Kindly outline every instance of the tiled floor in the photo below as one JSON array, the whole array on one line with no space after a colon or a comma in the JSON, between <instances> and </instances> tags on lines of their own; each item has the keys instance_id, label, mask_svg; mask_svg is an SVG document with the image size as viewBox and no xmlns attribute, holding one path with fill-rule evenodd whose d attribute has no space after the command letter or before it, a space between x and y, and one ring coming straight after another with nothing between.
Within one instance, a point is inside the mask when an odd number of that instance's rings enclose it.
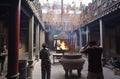
<instances>
[{"instance_id":1,"label":"tiled floor","mask_svg":"<svg viewBox=\"0 0 120 79\"><path fill-rule=\"evenodd\" d=\"M51 71L51 79L65 79L64 75L65 73L61 64L57 62L58 63L52 64ZM41 79L41 66L40 68L41 61L40 60L34 64L34 68L31 68L29 71L29 76L32 77L28 79ZM81 77L77 77L76 75L77 75L76 71L77 70L73 71L73 75L67 78L70 79L86 79L87 73L87 67L88 65L87 60L85 57L86 63L85 61L84 67L81 73L82 73ZM103 69L104 75L104 79L120 79L120 75L114 75L113 71L109 69L104 67ZM7 74L4 74L4 76L0 76L0 79L5 79L5 77L3 77ZM51 59L52 61L52 57L51 55Z\"/></svg>"},{"instance_id":2,"label":"tiled floor","mask_svg":"<svg viewBox=\"0 0 120 79\"><path fill-rule=\"evenodd\" d=\"M64 75L65 73L61 64L60 63L56 63L52 65L51 70L51 79L65 79ZM85 59L86 61L84 65L84 68L83 68L81 77L77 77L76 74L77 74L76 71L73 71L73 75L68 78L69 79L86 79L87 73L87 67L88 65L86 57ZM104 79L120 79L120 75L114 75L113 71L109 69L104 67L103 70L104 75ZM41 79L41 73L40 69L41 71L40 65L40 61L36 63L33 71L33 79Z\"/></svg>"},{"instance_id":3,"label":"tiled floor","mask_svg":"<svg viewBox=\"0 0 120 79\"><path fill-rule=\"evenodd\" d=\"M62 64L57 63L53 65L52 64L51 73L51 79L65 79L64 75L65 73L61 65ZM118 76L119 75L114 75L113 71L107 68L103 68L104 74L104 79L120 79L120 75ZM86 79L87 73L87 61L84 65L84 67L82 71L82 76L79 78L75 75L77 74L76 71L73 71L73 73L74 75L69 77L68 79L82 79ZM41 79L41 75L40 66L40 61L36 63L35 66L35 67L33 71L33 79Z\"/></svg>"}]
</instances>

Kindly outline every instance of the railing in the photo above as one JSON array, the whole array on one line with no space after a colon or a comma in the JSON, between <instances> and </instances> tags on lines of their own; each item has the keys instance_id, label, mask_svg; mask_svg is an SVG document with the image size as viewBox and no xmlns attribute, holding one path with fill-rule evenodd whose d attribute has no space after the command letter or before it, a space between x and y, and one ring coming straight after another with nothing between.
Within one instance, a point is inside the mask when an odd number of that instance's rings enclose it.
<instances>
[{"instance_id":1,"label":"railing","mask_svg":"<svg viewBox=\"0 0 120 79\"><path fill-rule=\"evenodd\" d=\"M80 24L83 26L92 22L104 16L105 15L106 15L118 9L119 7L120 9L120 0L106 0L102 2L101 5L99 5L98 7L97 2L95 2L90 5L89 6L88 11L89 9L89 13L87 13L86 17L84 19L83 23Z\"/></svg>"},{"instance_id":2,"label":"railing","mask_svg":"<svg viewBox=\"0 0 120 79\"><path fill-rule=\"evenodd\" d=\"M41 20L42 20L42 14L41 3L40 5L39 0L35 0L34 2L33 0L33 4L35 7Z\"/></svg>"},{"instance_id":3,"label":"railing","mask_svg":"<svg viewBox=\"0 0 120 79\"><path fill-rule=\"evenodd\" d=\"M32 1L27 0L28 3L33 11L35 15L38 19L38 20L42 21L42 15L41 4L37 2L40 0L36 0Z\"/></svg>"}]
</instances>

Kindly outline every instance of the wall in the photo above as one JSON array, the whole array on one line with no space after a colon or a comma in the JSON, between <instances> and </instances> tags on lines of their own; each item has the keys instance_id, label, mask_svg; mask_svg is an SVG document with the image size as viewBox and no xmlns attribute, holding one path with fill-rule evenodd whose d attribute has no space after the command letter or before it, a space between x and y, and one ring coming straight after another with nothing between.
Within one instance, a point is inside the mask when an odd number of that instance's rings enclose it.
<instances>
[{"instance_id":1,"label":"wall","mask_svg":"<svg viewBox=\"0 0 120 79\"><path fill-rule=\"evenodd\" d=\"M8 29L4 22L5 21L0 21L0 46L4 43L6 43L7 45L8 39Z\"/></svg>"},{"instance_id":2,"label":"wall","mask_svg":"<svg viewBox=\"0 0 120 79\"><path fill-rule=\"evenodd\" d=\"M104 41L105 51L106 55L108 58L112 56L119 56L120 54L119 50L116 49L119 49L120 45L120 42L118 41L120 38L120 34L119 36L120 32L119 30L120 28L118 24L117 26L115 26L108 28L105 29L105 34ZM117 32L117 33L116 34L116 32Z\"/></svg>"},{"instance_id":3,"label":"wall","mask_svg":"<svg viewBox=\"0 0 120 79\"><path fill-rule=\"evenodd\" d=\"M28 35L27 31L21 31L20 35L20 39L19 52L19 59L22 60L27 59L28 49Z\"/></svg>"}]
</instances>

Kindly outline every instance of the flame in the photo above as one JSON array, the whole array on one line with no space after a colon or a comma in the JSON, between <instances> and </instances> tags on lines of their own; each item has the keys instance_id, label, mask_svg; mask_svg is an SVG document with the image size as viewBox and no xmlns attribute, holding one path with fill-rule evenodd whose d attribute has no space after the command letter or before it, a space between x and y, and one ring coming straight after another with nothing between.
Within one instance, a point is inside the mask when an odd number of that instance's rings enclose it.
<instances>
[{"instance_id":1,"label":"flame","mask_svg":"<svg viewBox=\"0 0 120 79\"><path fill-rule=\"evenodd\" d=\"M57 50L68 50L68 48L63 40L62 42L59 42L61 43L57 46Z\"/></svg>"}]
</instances>

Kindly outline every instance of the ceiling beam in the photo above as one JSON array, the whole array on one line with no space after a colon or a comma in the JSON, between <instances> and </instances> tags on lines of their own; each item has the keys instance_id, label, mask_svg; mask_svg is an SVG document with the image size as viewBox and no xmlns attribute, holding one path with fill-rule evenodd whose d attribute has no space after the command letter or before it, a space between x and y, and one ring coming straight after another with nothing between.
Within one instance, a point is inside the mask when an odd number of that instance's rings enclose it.
<instances>
[{"instance_id":1,"label":"ceiling beam","mask_svg":"<svg viewBox=\"0 0 120 79\"><path fill-rule=\"evenodd\" d=\"M31 17L29 13L22 7L21 9L23 13L29 17L30 18Z\"/></svg>"}]
</instances>

